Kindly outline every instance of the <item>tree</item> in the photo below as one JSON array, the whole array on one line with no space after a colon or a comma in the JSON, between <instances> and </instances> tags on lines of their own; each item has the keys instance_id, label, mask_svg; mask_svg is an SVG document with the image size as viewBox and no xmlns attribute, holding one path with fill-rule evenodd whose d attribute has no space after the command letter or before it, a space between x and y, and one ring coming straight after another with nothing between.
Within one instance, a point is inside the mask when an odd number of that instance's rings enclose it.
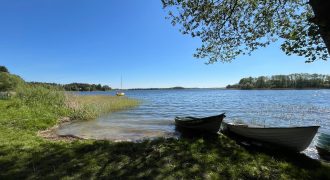
<instances>
[{"instance_id":1,"label":"tree","mask_svg":"<svg viewBox=\"0 0 330 180\"><path fill-rule=\"evenodd\" d=\"M250 77L241 79L238 84L230 85L227 86L227 88L249 89L262 88L330 88L330 75L314 74L301 73L301 74L279 75L274 75L270 77L262 76L260 76L256 78Z\"/></svg>"},{"instance_id":2,"label":"tree","mask_svg":"<svg viewBox=\"0 0 330 180\"><path fill-rule=\"evenodd\" d=\"M9 73L8 69L4 66L0 66L0 72L2 72Z\"/></svg>"},{"instance_id":3,"label":"tree","mask_svg":"<svg viewBox=\"0 0 330 180\"><path fill-rule=\"evenodd\" d=\"M111 87L107 85L104 85L102 88L103 91L107 91L111 90Z\"/></svg>"},{"instance_id":4,"label":"tree","mask_svg":"<svg viewBox=\"0 0 330 180\"><path fill-rule=\"evenodd\" d=\"M267 83L267 77L263 76L261 76L257 78L256 83L256 88L268 88Z\"/></svg>"},{"instance_id":5,"label":"tree","mask_svg":"<svg viewBox=\"0 0 330 180\"><path fill-rule=\"evenodd\" d=\"M97 91L98 90L102 90L102 86L103 85L99 84L97 85L96 86Z\"/></svg>"},{"instance_id":6,"label":"tree","mask_svg":"<svg viewBox=\"0 0 330 180\"><path fill-rule=\"evenodd\" d=\"M260 47L265 47L271 43L280 39L284 40L280 48L288 55L294 54L306 57L306 62L312 62L319 59L326 60L329 58L330 46L330 17L328 14L330 7L330 0L228 0L162 0L163 8L168 10L168 17L171 21L173 25L180 25L180 31L184 34L189 34L193 37L199 37L202 42L201 47L196 49L195 57L200 58L208 58L208 63L213 63L217 61L227 62L231 61L240 55L249 54Z\"/></svg>"}]
</instances>

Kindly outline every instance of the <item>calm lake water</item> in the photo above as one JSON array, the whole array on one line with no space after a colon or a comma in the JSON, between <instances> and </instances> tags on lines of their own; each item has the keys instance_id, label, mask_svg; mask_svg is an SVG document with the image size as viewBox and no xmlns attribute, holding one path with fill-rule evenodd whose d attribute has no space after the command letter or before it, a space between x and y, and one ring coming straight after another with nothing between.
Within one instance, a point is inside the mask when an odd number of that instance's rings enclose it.
<instances>
[{"instance_id":1,"label":"calm lake water","mask_svg":"<svg viewBox=\"0 0 330 180\"><path fill-rule=\"evenodd\" d=\"M224 121L239 121L251 124L256 124L275 127L284 126L321 125L319 132L330 132L330 90L230 90L208 89L192 89L190 90L131 90L125 91L127 97L136 98L142 101L141 105L135 108L106 115L92 121L77 122L61 127L58 131L59 134L69 134L85 138L102 139L107 139L117 141L125 140L132 141L140 140L145 138L166 137L178 136L175 130L174 121L174 116L209 116L219 114L225 112L227 116ZM319 158L314 147L315 141L313 141L309 148L303 152L314 158ZM115 95L115 92L85 92L79 94L92 94Z\"/></svg>"}]
</instances>

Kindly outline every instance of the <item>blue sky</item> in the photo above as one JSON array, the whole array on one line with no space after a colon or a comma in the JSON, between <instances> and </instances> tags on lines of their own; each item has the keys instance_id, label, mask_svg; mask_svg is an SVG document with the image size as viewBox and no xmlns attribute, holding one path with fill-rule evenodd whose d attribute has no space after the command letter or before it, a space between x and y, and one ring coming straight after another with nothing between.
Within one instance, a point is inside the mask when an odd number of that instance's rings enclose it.
<instances>
[{"instance_id":1,"label":"blue sky","mask_svg":"<svg viewBox=\"0 0 330 180\"><path fill-rule=\"evenodd\" d=\"M35 81L65 83L78 82L107 84L115 88L120 86L120 76L123 76L124 88L170 87L174 86L197 87L221 87L238 82L240 78L250 76L298 73L300 72L330 74L330 61L319 61L309 64L304 63L304 59L297 56L286 56L279 48L279 42L255 52L250 56L242 56L230 63L218 63L211 65L205 65L206 60L193 58L192 54L200 44L199 40L180 34L177 27L173 27L165 18L166 14L162 8L160 0L145 0L141 1L131 0L124 1L100 0L1 0L0 11L0 64L8 67L11 72L19 75L28 81Z\"/></svg>"}]
</instances>

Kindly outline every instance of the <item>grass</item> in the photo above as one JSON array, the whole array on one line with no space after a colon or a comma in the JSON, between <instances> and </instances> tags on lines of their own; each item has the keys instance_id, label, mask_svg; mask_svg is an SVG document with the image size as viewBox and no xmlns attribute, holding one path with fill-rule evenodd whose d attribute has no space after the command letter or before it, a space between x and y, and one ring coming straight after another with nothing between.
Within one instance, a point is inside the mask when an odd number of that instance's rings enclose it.
<instances>
[{"instance_id":1,"label":"grass","mask_svg":"<svg viewBox=\"0 0 330 180\"><path fill-rule=\"evenodd\" d=\"M67 94L67 100L68 98L67 105L71 111L70 115L71 119L75 119L86 120L93 119L100 115L100 114L109 113L129 108L137 106L140 102L138 100L132 99L125 97L112 96L100 95L81 95Z\"/></svg>"},{"instance_id":2,"label":"grass","mask_svg":"<svg viewBox=\"0 0 330 180\"><path fill-rule=\"evenodd\" d=\"M317 161L299 154L276 151L264 151L256 149L247 149L238 145L225 135L201 136L192 138L168 139L146 140L138 143L126 142L117 142L86 140L77 140L73 142L51 141L46 140L36 135L38 130L46 129L56 124L61 116L70 115L72 107L68 106L65 95L62 102L62 94L55 92L48 92L44 89L38 89L43 98L24 95L18 99L0 100L0 179L135 179L268 179L330 179L330 167ZM105 97L81 96L72 98L70 103L78 103L79 107L106 104L96 112L112 112L128 106L129 100L116 97L105 98ZM49 97L58 98L53 104L46 101ZM118 108L112 108L110 100L119 103ZM31 96L38 96L33 93L27 93ZM63 101L66 105L62 106Z\"/></svg>"}]
</instances>

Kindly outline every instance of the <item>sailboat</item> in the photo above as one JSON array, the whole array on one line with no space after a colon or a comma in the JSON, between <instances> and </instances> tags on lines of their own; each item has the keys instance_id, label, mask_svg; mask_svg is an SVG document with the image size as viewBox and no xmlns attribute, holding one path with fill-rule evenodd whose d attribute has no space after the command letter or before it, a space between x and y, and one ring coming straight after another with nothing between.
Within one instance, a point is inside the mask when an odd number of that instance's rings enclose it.
<instances>
[{"instance_id":1,"label":"sailboat","mask_svg":"<svg viewBox=\"0 0 330 180\"><path fill-rule=\"evenodd\" d=\"M124 96L125 94L122 90L122 75L121 78L121 89L120 90L122 91L119 91L115 94L118 96Z\"/></svg>"}]
</instances>

